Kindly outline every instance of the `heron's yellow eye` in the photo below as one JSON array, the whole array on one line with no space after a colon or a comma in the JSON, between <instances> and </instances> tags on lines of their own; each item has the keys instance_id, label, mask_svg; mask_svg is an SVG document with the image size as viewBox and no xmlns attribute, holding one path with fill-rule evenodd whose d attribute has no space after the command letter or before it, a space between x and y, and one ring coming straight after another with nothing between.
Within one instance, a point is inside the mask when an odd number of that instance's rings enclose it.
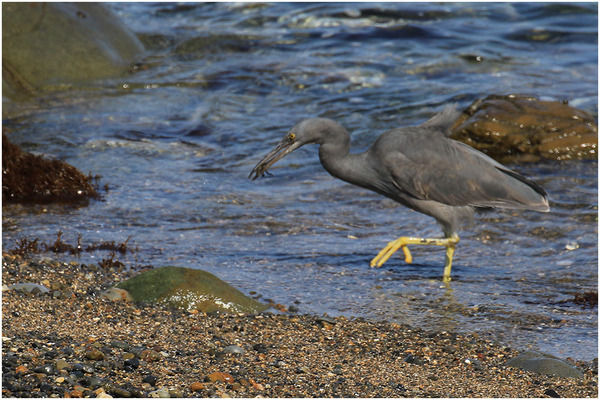
<instances>
[{"instance_id":1,"label":"heron's yellow eye","mask_svg":"<svg viewBox=\"0 0 600 400\"><path fill-rule=\"evenodd\" d=\"M296 137L295 133L291 132L293 133L289 133L288 136L288 137L290 140L294 140Z\"/></svg>"}]
</instances>

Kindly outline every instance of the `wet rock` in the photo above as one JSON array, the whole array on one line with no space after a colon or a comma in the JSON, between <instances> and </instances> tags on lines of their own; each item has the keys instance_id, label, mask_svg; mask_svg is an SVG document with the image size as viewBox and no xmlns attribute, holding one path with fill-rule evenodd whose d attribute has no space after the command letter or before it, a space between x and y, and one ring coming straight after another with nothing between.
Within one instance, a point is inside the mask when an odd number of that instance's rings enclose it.
<instances>
[{"instance_id":1,"label":"wet rock","mask_svg":"<svg viewBox=\"0 0 600 400\"><path fill-rule=\"evenodd\" d=\"M577 369L560 359L553 356L542 353L530 351L527 351L508 361L506 365L519 368L524 370L546 375L554 375L558 377L575 378L583 378L583 373Z\"/></svg>"},{"instance_id":2,"label":"wet rock","mask_svg":"<svg viewBox=\"0 0 600 400\"><path fill-rule=\"evenodd\" d=\"M126 281L119 283L117 287L128 291L135 301L154 302L163 305L191 310L196 309L203 312L209 313L217 311L230 312L255 313L267 310L266 306L244 295L240 292L215 276L205 271L173 266L167 266L144 272Z\"/></svg>"},{"instance_id":3,"label":"wet rock","mask_svg":"<svg viewBox=\"0 0 600 400\"><path fill-rule=\"evenodd\" d=\"M88 364L80 363L74 363L72 366L72 370L73 372L92 373L95 371L94 367Z\"/></svg>"},{"instance_id":4,"label":"wet rock","mask_svg":"<svg viewBox=\"0 0 600 400\"><path fill-rule=\"evenodd\" d=\"M141 380L145 383L147 383L151 385L151 386L155 386L157 382L158 379L157 376L153 375L147 375Z\"/></svg>"},{"instance_id":5,"label":"wet rock","mask_svg":"<svg viewBox=\"0 0 600 400\"><path fill-rule=\"evenodd\" d=\"M133 297L129 293L128 291L120 288L113 287L105 291L101 294L101 298L112 301L126 301L130 302L133 301Z\"/></svg>"},{"instance_id":6,"label":"wet rock","mask_svg":"<svg viewBox=\"0 0 600 400\"><path fill-rule=\"evenodd\" d=\"M2 186L2 201L8 203L32 203L43 204L50 203L85 204L91 199L100 197L93 185L90 177L84 175L73 166L58 160L50 160L25 152L19 147L11 143L3 133L2 140L2 169L3 173Z\"/></svg>"},{"instance_id":7,"label":"wet rock","mask_svg":"<svg viewBox=\"0 0 600 400\"><path fill-rule=\"evenodd\" d=\"M51 394L54 390L54 386L51 385L46 383L42 383L39 388L40 390L41 391L46 393L47 394Z\"/></svg>"},{"instance_id":8,"label":"wet rock","mask_svg":"<svg viewBox=\"0 0 600 400\"><path fill-rule=\"evenodd\" d=\"M3 95L13 99L21 99L42 90L55 86L60 83L83 83L93 79L124 76L130 72L130 64L143 54L144 48L134 34L120 22L119 18L103 4L85 3L2 3L3 42Z\"/></svg>"},{"instance_id":9,"label":"wet rock","mask_svg":"<svg viewBox=\"0 0 600 400\"><path fill-rule=\"evenodd\" d=\"M126 369L132 369L134 370L138 368L140 364L140 360L137 358L129 358L124 361L124 366L129 368Z\"/></svg>"},{"instance_id":10,"label":"wet rock","mask_svg":"<svg viewBox=\"0 0 600 400\"><path fill-rule=\"evenodd\" d=\"M564 160L581 160L585 159L598 160L598 133L597 124L593 118L585 112L569 106L561 102L541 101L535 98L512 95L506 96L492 95L476 101L468 107L453 125L451 137L468 144L500 162L535 161L542 159Z\"/></svg>"},{"instance_id":11,"label":"wet rock","mask_svg":"<svg viewBox=\"0 0 600 400\"><path fill-rule=\"evenodd\" d=\"M55 371L54 366L51 364L47 364L34 368L33 372L34 371L35 372L44 374L49 375L53 374Z\"/></svg>"},{"instance_id":12,"label":"wet rock","mask_svg":"<svg viewBox=\"0 0 600 400\"><path fill-rule=\"evenodd\" d=\"M15 373L20 374L24 374L29 371L28 370L27 367L23 365L20 365L15 368Z\"/></svg>"},{"instance_id":13,"label":"wet rock","mask_svg":"<svg viewBox=\"0 0 600 400\"><path fill-rule=\"evenodd\" d=\"M15 284L8 286L9 291L10 290L20 291L22 292L34 294L41 294L49 292L48 288L42 285L33 283L17 283L19 284Z\"/></svg>"},{"instance_id":14,"label":"wet rock","mask_svg":"<svg viewBox=\"0 0 600 400\"><path fill-rule=\"evenodd\" d=\"M195 382L190 385L190 390L195 392L196 391L202 390L206 388L205 387L203 383L199 382Z\"/></svg>"}]
</instances>

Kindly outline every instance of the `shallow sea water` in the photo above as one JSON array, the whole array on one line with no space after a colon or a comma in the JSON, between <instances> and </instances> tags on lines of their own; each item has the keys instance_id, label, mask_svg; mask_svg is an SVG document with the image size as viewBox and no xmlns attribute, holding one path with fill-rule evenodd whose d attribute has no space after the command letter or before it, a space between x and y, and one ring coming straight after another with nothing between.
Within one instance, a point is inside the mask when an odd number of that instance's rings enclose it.
<instances>
[{"instance_id":1,"label":"shallow sea water","mask_svg":"<svg viewBox=\"0 0 600 400\"><path fill-rule=\"evenodd\" d=\"M132 265L175 265L208 270L246 293L255 292L284 305L296 304L302 312L395 321L431 329L476 333L512 347L534 349L588 361L597 356L597 308L585 309L568 301L577 293L598 289L597 162L544 162L509 166L542 184L549 194L552 211L546 214L495 210L480 214L473 225L462 232L453 267L451 291L441 287L444 249L413 247L414 264L406 264L398 253L380 269L369 269L369 260L389 241L403 235L440 236L436 222L377 195L334 179L320 167L315 146L303 148L274 165L271 176L251 182L247 178L252 167L300 118L317 116L334 118L351 132L354 151L363 151L384 130L420 123L453 101L463 107L488 94L520 93L558 100L564 99L597 117L597 4L553 3L362 3L262 4L242 3L177 4L118 3L110 5L149 49L141 69L129 77L51 93L42 102L19 104L14 114L2 122L11 139L27 150L59 158L95 175L110 187L101 200L79 209L56 206L3 206L3 247L10 248L21 235L52 242L58 230L73 244L80 233L85 243L101 240L129 241L138 251L118 259ZM107 255L83 254L81 262L94 262Z\"/></svg>"}]
</instances>

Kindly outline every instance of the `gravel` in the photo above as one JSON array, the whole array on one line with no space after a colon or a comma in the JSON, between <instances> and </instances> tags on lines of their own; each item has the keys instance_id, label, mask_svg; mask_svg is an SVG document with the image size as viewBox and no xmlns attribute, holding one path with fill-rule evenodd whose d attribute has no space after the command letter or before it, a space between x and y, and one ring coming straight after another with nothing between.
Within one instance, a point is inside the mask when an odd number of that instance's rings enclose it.
<instances>
[{"instance_id":1,"label":"gravel","mask_svg":"<svg viewBox=\"0 0 600 400\"><path fill-rule=\"evenodd\" d=\"M280 313L244 314L207 314L101 298L99 293L135 272L121 265L105 268L90 268L83 264L61 262L46 258L35 261L3 253L3 284L33 283L51 287L60 294L3 290L2 306L2 394L6 397L369 397L598 397L597 362L574 362L583 373L583 379L565 378L537 374L504 365L515 356L520 352L471 335L426 331L405 325L360 319Z\"/></svg>"}]
</instances>

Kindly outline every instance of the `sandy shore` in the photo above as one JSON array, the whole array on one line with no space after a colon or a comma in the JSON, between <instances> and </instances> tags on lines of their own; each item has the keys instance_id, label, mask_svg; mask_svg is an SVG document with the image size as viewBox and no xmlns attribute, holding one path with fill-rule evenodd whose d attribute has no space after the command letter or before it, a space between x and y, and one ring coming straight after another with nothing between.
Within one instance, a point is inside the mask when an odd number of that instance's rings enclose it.
<instances>
[{"instance_id":1,"label":"sandy shore","mask_svg":"<svg viewBox=\"0 0 600 400\"><path fill-rule=\"evenodd\" d=\"M2 291L3 378L2 394L7 397L354 397L598 397L597 364L580 362L576 366L585 374L583 379L560 378L536 374L505 366L507 360L519 354L518 349L512 349L469 335L460 335L449 332L428 332L407 326L354 319L287 314L233 315L210 315L102 299L99 295L105 288L134 273L118 263L101 267L43 259L32 260L3 254L3 285L30 282L44 285L52 290L43 294Z\"/></svg>"}]
</instances>

